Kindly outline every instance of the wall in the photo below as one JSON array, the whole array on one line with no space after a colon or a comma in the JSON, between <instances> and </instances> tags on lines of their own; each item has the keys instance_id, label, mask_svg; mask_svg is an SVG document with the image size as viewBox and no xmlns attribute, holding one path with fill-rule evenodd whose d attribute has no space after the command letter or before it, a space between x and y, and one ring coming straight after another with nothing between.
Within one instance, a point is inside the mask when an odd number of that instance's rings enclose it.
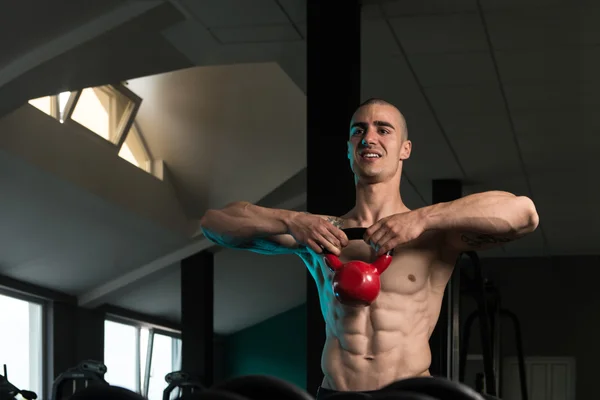
<instances>
[{"instance_id":1,"label":"wall","mask_svg":"<svg viewBox=\"0 0 600 400\"><path fill-rule=\"evenodd\" d=\"M525 356L539 356L576 357L577 380L576 387L578 399L597 397L597 371L600 354L596 341L600 334L600 324L597 323L600 312L600 297L596 295L600 273L600 257L578 257L519 259L495 259L483 260L484 273L500 290L503 308L510 310L518 316L522 329ZM512 327L505 321L503 333L503 349L504 356L516 355ZM461 306L461 318L462 322L475 307L474 302L466 299ZM478 330L474 327L471 334L472 339L469 353L479 353Z\"/></svg>"},{"instance_id":2,"label":"wall","mask_svg":"<svg viewBox=\"0 0 600 400\"><path fill-rule=\"evenodd\" d=\"M302 388L306 388L306 305L301 305L267 320L226 337L226 358L227 362L226 373L228 377L253 374L264 374L274 376L288 381Z\"/></svg>"}]
</instances>

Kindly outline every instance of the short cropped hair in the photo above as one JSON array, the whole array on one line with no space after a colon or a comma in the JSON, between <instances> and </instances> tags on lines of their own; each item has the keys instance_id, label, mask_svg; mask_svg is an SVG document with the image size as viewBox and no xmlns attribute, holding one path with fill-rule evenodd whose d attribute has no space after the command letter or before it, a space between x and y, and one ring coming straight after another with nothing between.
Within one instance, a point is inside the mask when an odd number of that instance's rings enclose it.
<instances>
[{"instance_id":1,"label":"short cropped hair","mask_svg":"<svg viewBox=\"0 0 600 400\"><path fill-rule=\"evenodd\" d=\"M362 107L372 105L380 105L391 106L397 110L401 118L401 120L404 124L404 130L402 136L403 140L408 140L408 130L406 120L400 111L396 106L389 102L383 99L379 98L369 98L361 103L356 110L360 109Z\"/></svg>"}]
</instances>

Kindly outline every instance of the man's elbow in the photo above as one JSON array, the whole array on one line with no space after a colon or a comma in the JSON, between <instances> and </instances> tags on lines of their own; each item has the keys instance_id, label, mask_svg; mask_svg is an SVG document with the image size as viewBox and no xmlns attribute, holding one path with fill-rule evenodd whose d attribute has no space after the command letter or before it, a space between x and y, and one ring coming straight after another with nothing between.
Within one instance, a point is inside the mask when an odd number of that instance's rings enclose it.
<instances>
[{"instance_id":1,"label":"man's elbow","mask_svg":"<svg viewBox=\"0 0 600 400\"><path fill-rule=\"evenodd\" d=\"M201 218L200 221L200 227L203 231L210 228L211 222L215 220L216 216L215 214L218 214L219 210L213 209L208 209Z\"/></svg>"},{"instance_id":2,"label":"man's elbow","mask_svg":"<svg viewBox=\"0 0 600 400\"><path fill-rule=\"evenodd\" d=\"M518 202L517 204L518 214L520 215L519 234L525 235L534 232L537 228L539 224L539 216L537 210L533 201L529 197L523 196L519 196L514 199Z\"/></svg>"}]
</instances>

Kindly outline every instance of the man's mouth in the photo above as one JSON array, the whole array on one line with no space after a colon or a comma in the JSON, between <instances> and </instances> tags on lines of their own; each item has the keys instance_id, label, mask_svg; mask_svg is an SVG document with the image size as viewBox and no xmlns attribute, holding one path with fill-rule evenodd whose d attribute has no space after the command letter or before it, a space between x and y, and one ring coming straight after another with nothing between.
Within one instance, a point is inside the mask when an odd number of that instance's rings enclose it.
<instances>
[{"instance_id":1,"label":"man's mouth","mask_svg":"<svg viewBox=\"0 0 600 400\"><path fill-rule=\"evenodd\" d=\"M376 159L381 158L381 155L379 153L373 152L363 152L359 154L361 155L360 156L365 159Z\"/></svg>"}]
</instances>

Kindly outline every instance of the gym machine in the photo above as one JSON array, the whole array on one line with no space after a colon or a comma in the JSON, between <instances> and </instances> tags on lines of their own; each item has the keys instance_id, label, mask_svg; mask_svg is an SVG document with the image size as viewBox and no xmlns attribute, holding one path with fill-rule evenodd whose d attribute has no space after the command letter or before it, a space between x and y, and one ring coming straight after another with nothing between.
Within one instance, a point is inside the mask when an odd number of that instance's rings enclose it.
<instances>
[{"instance_id":1,"label":"gym machine","mask_svg":"<svg viewBox=\"0 0 600 400\"><path fill-rule=\"evenodd\" d=\"M512 323L514 332L519 369L521 400L528 400L528 395L525 364L520 323L515 314L501 307L500 294L496 287L484 278L480 260L475 252L463 253L469 258L472 268L472 278L463 273L461 281L461 293L473 297L477 304L477 310L471 313L466 319L462 330L463 334L460 353L459 381L464 383L467 358L472 327L476 319L479 323L479 329L484 368L482 382L478 383L476 390L484 394L495 396L502 396L501 387L502 357L501 350L502 340L501 321L503 317L509 319Z\"/></svg>"},{"instance_id":2,"label":"gym machine","mask_svg":"<svg viewBox=\"0 0 600 400\"><path fill-rule=\"evenodd\" d=\"M73 367L59 375L54 381L52 391L52 400L64 400L68 399L74 394L88 387L98 385L108 386L110 384L103 378L107 371L107 367L103 363L92 360L86 360Z\"/></svg>"},{"instance_id":3,"label":"gym machine","mask_svg":"<svg viewBox=\"0 0 600 400\"><path fill-rule=\"evenodd\" d=\"M37 399L37 394L31 391L18 389L17 387L8 381L7 367L5 363L3 366L3 374L5 375L0 375L0 400L13 400L19 395L26 400L33 400Z\"/></svg>"},{"instance_id":4,"label":"gym machine","mask_svg":"<svg viewBox=\"0 0 600 400\"><path fill-rule=\"evenodd\" d=\"M182 371L175 371L165 375L165 380L168 385L163 392L163 400L167 400L171 399L171 394L177 389L177 398L182 398L184 399L193 394L202 392L205 388L199 380L192 377L189 374Z\"/></svg>"}]
</instances>

